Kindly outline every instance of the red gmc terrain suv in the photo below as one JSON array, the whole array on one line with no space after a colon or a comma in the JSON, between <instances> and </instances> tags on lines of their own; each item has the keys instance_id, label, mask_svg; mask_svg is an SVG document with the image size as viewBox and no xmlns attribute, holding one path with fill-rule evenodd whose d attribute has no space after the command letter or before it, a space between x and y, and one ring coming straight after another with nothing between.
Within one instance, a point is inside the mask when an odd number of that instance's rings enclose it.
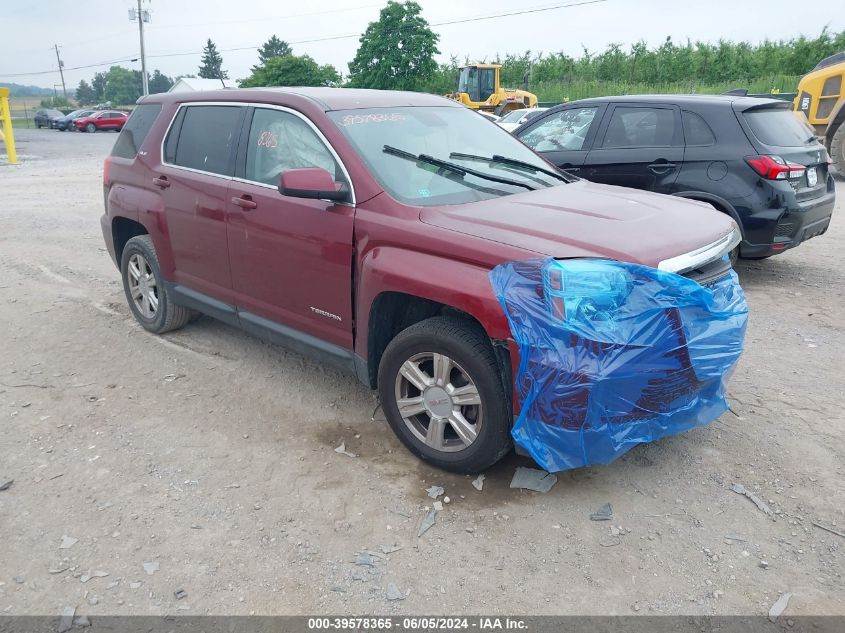
<instances>
[{"instance_id":1,"label":"red gmc terrain suv","mask_svg":"<svg viewBox=\"0 0 845 633\"><path fill-rule=\"evenodd\" d=\"M725 275L730 267L726 255L740 240L734 220L702 203L591 183L563 174L502 129L461 105L437 96L414 93L325 88L237 89L146 96L138 103L105 163L103 232L110 254L120 269L129 306L142 327L159 334L184 326L196 310L337 366L378 391L389 425L411 452L441 468L478 473L511 450L510 429L519 407L513 385L520 354L487 274L505 261L539 258L601 258L651 266L697 279Z\"/></svg>"}]
</instances>

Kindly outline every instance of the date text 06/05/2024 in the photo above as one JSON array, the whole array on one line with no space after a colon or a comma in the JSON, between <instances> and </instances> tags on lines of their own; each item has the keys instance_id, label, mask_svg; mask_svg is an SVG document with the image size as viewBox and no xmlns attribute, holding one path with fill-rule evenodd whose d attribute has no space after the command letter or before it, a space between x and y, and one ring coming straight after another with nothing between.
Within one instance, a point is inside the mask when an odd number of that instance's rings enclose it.
<instances>
[{"instance_id":1,"label":"date text 06/05/2024","mask_svg":"<svg viewBox=\"0 0 845 633\"><path fill-rule=\"evenodd\" d=\"M469 630L486 631L509 630L527 630L527 624L523 619L504 617L485 617L481 616L472 618L462 617L388 617L324 617L308 618L307 625L309 630L319 631L324 630L351 630L355 631L370 630L424 631L437 630Z\"/></svg>"}]
</instances>

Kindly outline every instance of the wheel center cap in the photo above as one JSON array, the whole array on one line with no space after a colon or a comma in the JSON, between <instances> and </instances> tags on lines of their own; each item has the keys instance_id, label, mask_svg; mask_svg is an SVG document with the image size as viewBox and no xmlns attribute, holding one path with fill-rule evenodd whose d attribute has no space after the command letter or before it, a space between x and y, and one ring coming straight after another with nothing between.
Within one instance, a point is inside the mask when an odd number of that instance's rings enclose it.
<instances>
[{"instance_id":1,"label":"wheel center cap","mask_svg":"<svg viewBox=\"0 0 845 633\"><path fill-rule=\"evenodd\" d=\"M445 389L439 386L431 386L424 391L423 398L425 407L432 416L440 418L447 418L452 412L453 403L451 398Z\"/></svg>"}]
</instances>

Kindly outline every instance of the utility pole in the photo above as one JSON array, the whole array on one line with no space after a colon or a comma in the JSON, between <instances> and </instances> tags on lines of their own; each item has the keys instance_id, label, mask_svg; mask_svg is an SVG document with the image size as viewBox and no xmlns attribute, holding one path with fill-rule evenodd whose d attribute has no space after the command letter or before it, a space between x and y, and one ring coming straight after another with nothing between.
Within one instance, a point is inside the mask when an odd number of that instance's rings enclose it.
<instances>
[{"instance_id":1,"label":"utility pole","mask_svg":"<svg viewBox=\"0 0 845 633\"><path fill-rule=\"evenodd\" d=\"M59 50L57 44L54 44L55 51L56 53L59 70L63 89L63 94L65 99L67 99L67 95L64 77L63 74L63 63L60 58L59 54Z\"/></svg>"},{"instance_id":2,"label":"utility pole","mask_svg":"<svg viewBox=\"0 0 845 633\"><path fill-rule=\"evenodd\" d=\"M142 10L142 0L137 0L138 9L137 10L137 18L139 26L140 46L141 69L142 79L142 89L143 95L148 95L149 93L148 79L146 65L144 37L144 29L143 25L144 21L144 13ZM130 19L132 19L133 10L130 10ZM149 20L149 14L147 14L147 20Z\"/></svg>"}]
</instances>

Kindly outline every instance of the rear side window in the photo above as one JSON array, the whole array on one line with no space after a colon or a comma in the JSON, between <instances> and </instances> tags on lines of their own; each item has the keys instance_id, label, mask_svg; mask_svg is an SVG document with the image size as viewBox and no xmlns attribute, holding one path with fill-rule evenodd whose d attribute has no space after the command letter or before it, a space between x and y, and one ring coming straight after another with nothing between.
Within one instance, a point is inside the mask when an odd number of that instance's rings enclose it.
<instances>
[{"instance_id":1,"label":"rear side window","mask_svg":"<svg viewBox=\"0 0 845 633\"><path fill-rule=\"evenodd\" d=\"M701 116L695 113L687 111L682 111L682 116L686 146L706 146L713 145L716 139L711 129Z\"/></svg>"},{"instance_id":2,"label":"rear side window","mask_svg":"<svg viewBox=\"0 0 845 633\"><path fill-rule=\"evenodd\" d=\"M762 143L766 145L785 147L801 147L815 141L814 132L802 114L786 109L777 108L747 111L742 115L757 139Z\"/></svg>"},{"instance_id":3,"label":"rear side window","mask_svg":"<svg viewBox=\"0 0 845 633\"><path fill-rule=\"evenodd\" d=\"M171 130L171 134L178 132L174 154L173 164L184 167L222 175L230 175L232 150L240 130L240 117L242 108L238 106L190 106L186 107L179 130Z\"/></svg>"},{"instance_id":4,"label":"rear side window","mask_svg":"<svg viewBox=\"0 0 845 633\"><path fill-rule=\"evenodd\" d=\"M131 114L123 127L112 151L112 156L130 159L134 159L153 124L161 110L161 104L144 104L136 107Z\"/></svg>"},{"instance_id":5,"label":"rear side window","mask_svg":"<svg viewBox=\"0 0 845 633\"><path fill-rule=\"evenodd\" d=\"M675 110L666 108L632 107L615 107L601 147L606 148L663 147L672 146L675 131Z\"/></svg>"}]
</instances>

